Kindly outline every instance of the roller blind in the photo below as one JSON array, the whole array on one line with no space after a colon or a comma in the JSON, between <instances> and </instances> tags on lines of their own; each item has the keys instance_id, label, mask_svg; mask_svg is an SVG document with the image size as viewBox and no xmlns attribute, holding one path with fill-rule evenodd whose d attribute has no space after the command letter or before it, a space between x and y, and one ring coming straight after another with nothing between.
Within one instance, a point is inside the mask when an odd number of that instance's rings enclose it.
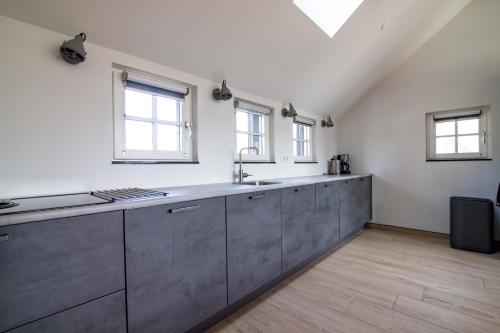
<instances>
[{"instance_id":1,"label":"roller blind","mask_svg":"<svg viewBox=\"0 0 500 333\"><path fill-rule=\"evenodd\" d=\"M295 123L299 123L304 125L313 126L316 124L316 121L313 119L305 117L298 115L296 116L294 116L293 120Z\"/></svg>"},{"instance_id":2,"label":"roller blind","mask_svg":"<svg viewBox=\"0 0 500 333\"><path fill-rule=\"evenodd\" d=\"M470 111L455 112L433 116L434 121L442 121L455 119L466 118L475 117L479 117L481 114L481 110L468 110Z\"/></svg>"},{"instance_id":3,"label":"roller blind","mask_svg":"<svg viewBox=\"0 0 500 333\"><path fill-rule=\"evenodd\" d=\"M176 99L184 100L189 93L189 88L170 85L164 83L154 82L138 75L123 71L121 75L122 81L125 87L136 89L149 92L156 95L164 96Z\"/></svg>"},{"instance_id":4,"label":"roller blind","mask_svg":"<svg viewBox=\"0 0 500 333\"><path fill-rule=\"evenodd\" d=\"M236 99L235 98L234 104L234 108L242 111L259 114L264 115L271 115L272 111L272 109L268 107L248 102Z\"/></svg>"}]
</instances>

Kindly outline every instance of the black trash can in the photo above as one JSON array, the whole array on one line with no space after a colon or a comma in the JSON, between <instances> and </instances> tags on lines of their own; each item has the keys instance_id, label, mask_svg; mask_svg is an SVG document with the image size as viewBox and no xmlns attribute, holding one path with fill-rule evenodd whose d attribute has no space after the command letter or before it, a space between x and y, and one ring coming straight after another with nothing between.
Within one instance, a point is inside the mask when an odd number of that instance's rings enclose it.
<instances>
[{"instance_id":1,"label":"black trash can","mask_svg":"<svg viewBox=\"0 0 500 333\"><path fill-rule=\"evenodd\" d=\"M459 197L450 197L450 243L452 248L484 253L495 253L494 242L494 222L493 203L490 199Z\"/></svg>"}]
</instances>

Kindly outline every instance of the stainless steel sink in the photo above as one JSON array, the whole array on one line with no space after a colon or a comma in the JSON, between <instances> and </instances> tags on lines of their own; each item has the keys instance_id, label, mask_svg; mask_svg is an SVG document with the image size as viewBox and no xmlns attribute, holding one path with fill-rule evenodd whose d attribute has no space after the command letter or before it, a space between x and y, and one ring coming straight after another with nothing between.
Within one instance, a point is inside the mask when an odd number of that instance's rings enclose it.
<instances>
[{"instance_id":1,"label":"stainless steel sink","mask_svg":"<svg viewBox=\"0 0 500 333\"><path fill-rule=\"evenodd\" d=\"M242 185L259 186L272 185L276 184L280 184L279 182L261 181L245 181L247 182L235 183L234 184L238 185Z\"/></svg>"}]
</instances>

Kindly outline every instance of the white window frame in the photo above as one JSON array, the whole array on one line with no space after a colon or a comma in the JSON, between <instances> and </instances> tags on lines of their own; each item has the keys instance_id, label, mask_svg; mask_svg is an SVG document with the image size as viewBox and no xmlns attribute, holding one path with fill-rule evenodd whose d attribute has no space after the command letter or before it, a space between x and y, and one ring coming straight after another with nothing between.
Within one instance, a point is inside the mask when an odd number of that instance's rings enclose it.
<instances>
[{"instance_id":1,"label":"white window frame","mask_svg":"<svg viewBox=\"0 0 500 333\"><path fill-rule=\"evenodd\" d=\"M431 161L478 160L484 159L487 160L491 158L491 149L489 143L491 140L491 132L489 126L489 120L490 106L480 106L478 107L468 108L435 112L426 114L426 160ZM479 119L479 153L458 153L458 137L475 134L458 134L458 127L456 122L465 119ZM436 133L435 131L436 123L440 121L455 121L455 132L453 135L441 136L439 137L455 137L455 153L445 154L436 154Z\"/></svg>"},{"instance_id":2,"label":"white window frame","mask_svg":"<svg viewBox=\"0 0 500 333\"><path fill-rule=\"evenodd\" d=\"M300 116L295 116L292 125L292 143L293 141L292 152L297 141L305 142L309 142L309 149L310 155L304 156L298 156L293 153L295 163L296 162L315 162L315 142L314 138L315 134L315 128L316 122L312 119ZM293 136L293 125L306 126L310 128L310 136L309 140L304 140L298 139Z\"/></svg>"},{"instance_id":3,"label":"white window frame","mask_svg":"<svg viewBox=\"0 0 500 333\"><path fill-rule=\"evenodd\" d=\"M235 150L234 157L235 161L239 161L239 152L237 148L237 134L256 135L263 137L264 147L264 151L259 151L259 154L250 153L246 150L243 151L242 156L242 161L250 161L271 162L271 148L272 134L270 130L271 128L271 119L273 112L272 108L238 98L235 98L234 103L234 144ZM247 131L239 131L237 128L237 118L236 116L237 112L243 112L262 116L263 122L263 132L261 133L252 132L251 128ZM251 127L250 122L249 127Z\"/></svg>"},{"instance_id":4,"label":"white window frame","mask_svg":"<svg viewBox=\"0 0 500 333\"><path fill-rule=\"evenodd\" d=\"M153 98L153 118L149 119L127 115L125 113L125 88L122 78L122 74L124 70L136 80L142 83L161 88L177 91L182 91L189 88L181 85L176 81L140 71L131 69L117 68L113 68L113 91L114 137L114 160L142 160L165 161L193 161L192 122L192 97L189 93L178 105L180 116L179 122L172 122L160 120L156 118L155 105L156 98ZM153 150L136 150L126 149L125 119L153 122ZM179 126L180 134L180 151L160 151L156 150L156 124L174 125Z\"/></svg>"}]
</instances>

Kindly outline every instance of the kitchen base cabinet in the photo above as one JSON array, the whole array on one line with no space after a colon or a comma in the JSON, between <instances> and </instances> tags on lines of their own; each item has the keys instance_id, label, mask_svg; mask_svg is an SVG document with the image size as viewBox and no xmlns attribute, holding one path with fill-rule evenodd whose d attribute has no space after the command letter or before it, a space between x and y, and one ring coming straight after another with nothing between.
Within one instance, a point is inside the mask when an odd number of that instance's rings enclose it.
<instances>
[{"instance_id":1,"label":"kitchen base cabinet","mask_svg":"<svg viewBox=\"0 0 500 333\"><path fill-rule=\"evenodd\" d=\"M126 333L125 291L121 291L61 312L20 327L8 332L17 333L118 333Z\"/></svg>"},{"instance_id":2,"label":"kitchen base cabinet","mask_svg":"<svg viewBox=\"0 0 500 333\"><path fill-rule=\"evenodd\" d=\"M305 185L288 188L282 190L282 223L283 233L282 237L283 259L283 273L292 269L309 258L314 254L315 222L315 185Z\"/></svg>"},{"instance_id":3,"label":"kitchen base cabinet","mask_svg":"<svg viewBox=\"0 0 500 333\"><path fill-rule=\"evenodd\" d=\"M129 332L167 332L172 333L185 331L223 309L227 306L225 197L221 197L188 202L129 210L125 211L125 233L128 328Z\"/></svg>"},{"instance_id":4,"label":"kitchen base cabinet","mask_svg":"<svg viewBox=\"0 0 500 333\"><path fill-rule=\"evenodd\" d=\"M327 183L316 184L316 219L314 241L314 249L315 253L320 253L332 247L340 241L340 234L339 215L340 211L339 200L339 189L338 182L329 182Z\"/></svg>"},{"instance_id":5,"label":"kitchen base cabinet","mask_svg":"<svg viewBox=\"0 0 500 333\"><path fill-rule=\"evenodd\" d=\"M279 276L281 272L281 239L282 235L281 222L281 194L279 190L257 192L246 194L230 196L226 198L227 216L227 250L228 272L228 303L232 304L246 295Z\"/></svg>"},{"instance_id":6,"label":"kitchen base cabinet","mask_svg":"<svg viewBox=\"0 0 500 333\"><path fill-rule=\"evenodd\" d=\"M340 193L340 229L341 237L347 236L352 232L360 228L371 219L371 207L372 203L371 198L371 177L361 177L342 181L339 185Z\"/></svg>"},{"instance_id":7,"label":"kitchen base cabinet","mask_svg":"<svg viewBox=\"0 0 500 333\"><path fill-rule=\"evenodd\" d=\"M0 234L4 236L0 246L0 332L22 325L117 291L125 288L123 233L123 213L119 211L58 219L1 227Z\"/></svg>"}]
</instances>

